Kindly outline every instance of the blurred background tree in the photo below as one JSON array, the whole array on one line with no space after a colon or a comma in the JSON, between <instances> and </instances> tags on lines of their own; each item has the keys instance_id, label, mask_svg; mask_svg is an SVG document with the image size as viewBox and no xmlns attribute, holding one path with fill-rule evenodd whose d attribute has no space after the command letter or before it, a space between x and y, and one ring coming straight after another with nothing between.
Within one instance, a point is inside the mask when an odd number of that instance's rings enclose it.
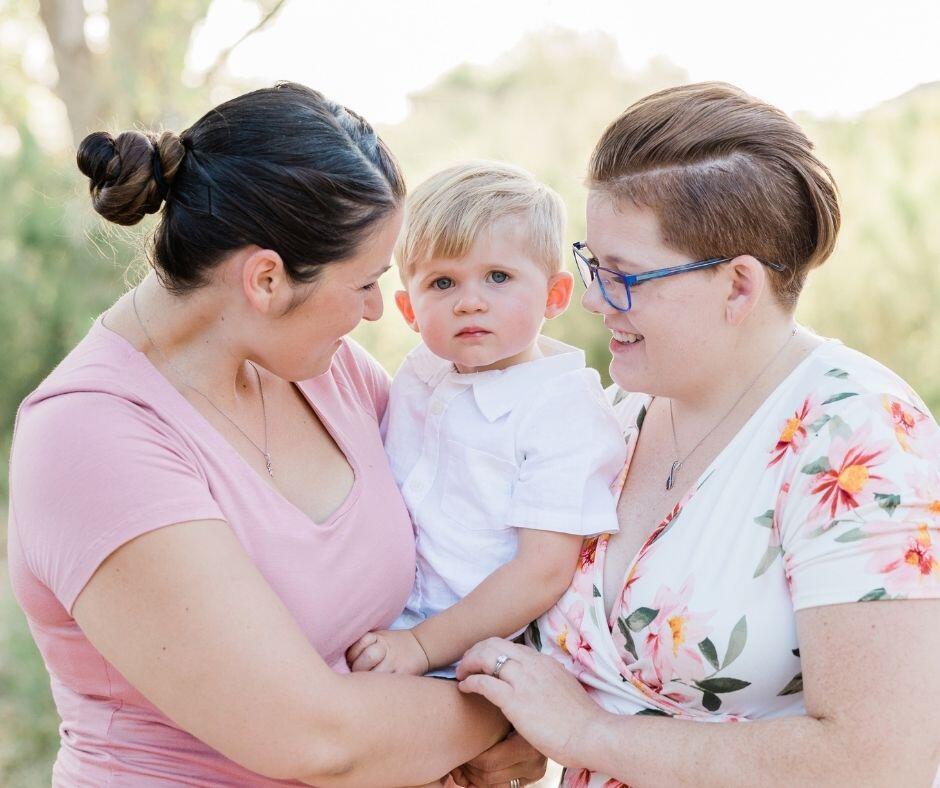
<instances>
[{"instance_id":1,"label":"blurred background tree","mask_svg":"<svg viewBox=\"0 0 940 788\"><path fill-rule=\"evenodd\" d=\"M255 2L255 21L197 74L186 67L191 41L210 10L211 0L0 0L0 181L4 188L0 218L0 327L0 385L0 498L5 498L9 445L16 405L87 331L91 322L143 269L142 240L153 225L152 218L128 232L104 228L90 208L86 183L74 165L74 146L89 130L140 127L182 129L212 105L253 86L233 80L224 67L235 45L264 27L280 9L282 2ZM812 276L798 313L804 323L876 357L906 378L936 412L940 411L940 241L929 223L940 202L940 85L930 83L849 120L798 116L841 184L844 212L843 232L834 258ZM413 97L405 121L379 129L399 157L411 187L439 168L468 157L509 160L525 166L560 192L569 207L569 238L584 237L584 193L582 182L590 149L607 123L632 101L653 90L687 81L684 73L666 61L652 61L640 72L625 69L612 38L555 31L531 36L493 64L459 66ZM58 739L47 676L5 579L4 525L0 521L0 786L47 786ZM547 333L586 348L589 362L606 376L607 334L598 320L575 306L547 327ZM392 372L417 339L392 312L381 323L362 325L355 334ZM392 274L382 284L388 294L398 286ZM49 41L37 55L35 40Z\"/></svg>"}]
</instances>

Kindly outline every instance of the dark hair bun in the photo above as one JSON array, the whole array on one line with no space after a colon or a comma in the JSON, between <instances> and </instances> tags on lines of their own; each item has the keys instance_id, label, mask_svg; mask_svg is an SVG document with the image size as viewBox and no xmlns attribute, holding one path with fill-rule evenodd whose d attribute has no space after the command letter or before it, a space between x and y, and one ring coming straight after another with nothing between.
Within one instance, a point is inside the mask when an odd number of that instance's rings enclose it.
<instances>
[{"instance_id":1,"label":"dark hair bun","mask_svg":"<svg viewBox=\"0 0 940 788\"><path fill-rule=\"evenodd\" d=\"M135 225L146 215L157 212L168 193L175 175L186 152L178 135L172 132L163 132L159 137L133 130L123 132L115 138L105 132L94 132L83 139L77 151L78 168L90 179L90 191L95 210L105 218L120 225Z\"/></svg>"}]
</instances>

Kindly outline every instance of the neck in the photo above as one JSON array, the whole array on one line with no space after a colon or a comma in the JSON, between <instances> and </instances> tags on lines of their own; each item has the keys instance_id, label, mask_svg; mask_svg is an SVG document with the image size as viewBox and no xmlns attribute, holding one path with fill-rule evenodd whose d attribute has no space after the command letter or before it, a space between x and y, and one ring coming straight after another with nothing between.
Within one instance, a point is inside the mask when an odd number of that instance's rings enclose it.
<instances>
[{"instance_id":1,"label":"neck","mask_svg":"<svg viewBox=\"0 0 940 788\"><path fill-rule=\"evenodd\" d=\"M173 381L194 388L209 398L219 407L234 410L254 384L253 372L246 362L248 356L232 335L231 327L238 323L227 304L220 287L206 286L181 296L169 293L152 272L129 295L142 336L141 349L156 366Z\"/></svg>"},{"instance_id":2,"label":"neck","mask_svg":"<svg viewBox=\"0 0 940 788\"><path fill-rule=\"evenodd\" d=\"M671 396L673 409L678 420L680 411L686 420L711 420L724 414L741 397L775 384L792 369L794 357L803 357L796 350L805 344L810 335L801 338L792 314L782 310L761 322L737 328L723 337L723 347L716 348L703 367L700 375Z\"/></svg>"}]
</instances>

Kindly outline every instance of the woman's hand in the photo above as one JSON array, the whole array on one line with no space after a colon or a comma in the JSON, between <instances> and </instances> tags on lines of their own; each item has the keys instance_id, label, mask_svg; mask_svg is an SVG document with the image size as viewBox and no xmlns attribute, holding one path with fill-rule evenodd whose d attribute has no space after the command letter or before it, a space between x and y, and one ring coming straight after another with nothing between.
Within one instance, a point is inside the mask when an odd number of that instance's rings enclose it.
<instances>
[{"instance_id":1,"label":"woman's hand","mask_svg":"<svg viewBox=\"0 0 940 788\"><path fill-rule=\"evenodd\" d=\"M497 706L520 734L538 750L554 760L569 766L583 766L579 759L580 748L579 739L606 714L587 694L577 680L556 660L527 647L492 637L472 647L461 660L457 672L460 691L478 693ZM500 670L498 679L491 675L501 654L509 657Z\"/></svg>"},{"instance_id":2,"label":"woman's hand","mask_svg":"<svg viewBox=\"0 0 940 788\"><path fill-rule=\"evenodd\" d=\"M450 776L455 784L464 788L483 788L487 786L508 785L512 779L518 779L523 786L537 781L543 777L546 771L547 759L519 734L511 733L507 738L482 753L463 766L453 771Z\"/></svg>"}]
</instances>

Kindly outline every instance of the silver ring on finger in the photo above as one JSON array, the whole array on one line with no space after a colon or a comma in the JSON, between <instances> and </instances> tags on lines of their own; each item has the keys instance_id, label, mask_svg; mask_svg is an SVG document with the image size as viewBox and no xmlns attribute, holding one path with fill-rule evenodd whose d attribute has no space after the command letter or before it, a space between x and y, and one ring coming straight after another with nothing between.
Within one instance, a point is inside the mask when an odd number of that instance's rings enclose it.
<instances>
[{"instance_id":1,"label":"silver ring on finger","mask_svg":"<svg viewBox=\"0 0 940 788\"><path fill-rule=\"evenodd\" d=\"M522 788L522 783L521 779L517 778L512 778L509 783L509 788Z\"/></svg>"},{"instance_id":2,"label":"silver ring on finger","mask_svg":"<svg viewBox=\"0 0 940 788\"><path fill-rule=\"evenodd\" d=\"M499 674L504 666L509 660L509 656L505 654L502 654L497 657L492 674L491 675L495 678L499 679Z\"/></svg>"}]
</instances>

